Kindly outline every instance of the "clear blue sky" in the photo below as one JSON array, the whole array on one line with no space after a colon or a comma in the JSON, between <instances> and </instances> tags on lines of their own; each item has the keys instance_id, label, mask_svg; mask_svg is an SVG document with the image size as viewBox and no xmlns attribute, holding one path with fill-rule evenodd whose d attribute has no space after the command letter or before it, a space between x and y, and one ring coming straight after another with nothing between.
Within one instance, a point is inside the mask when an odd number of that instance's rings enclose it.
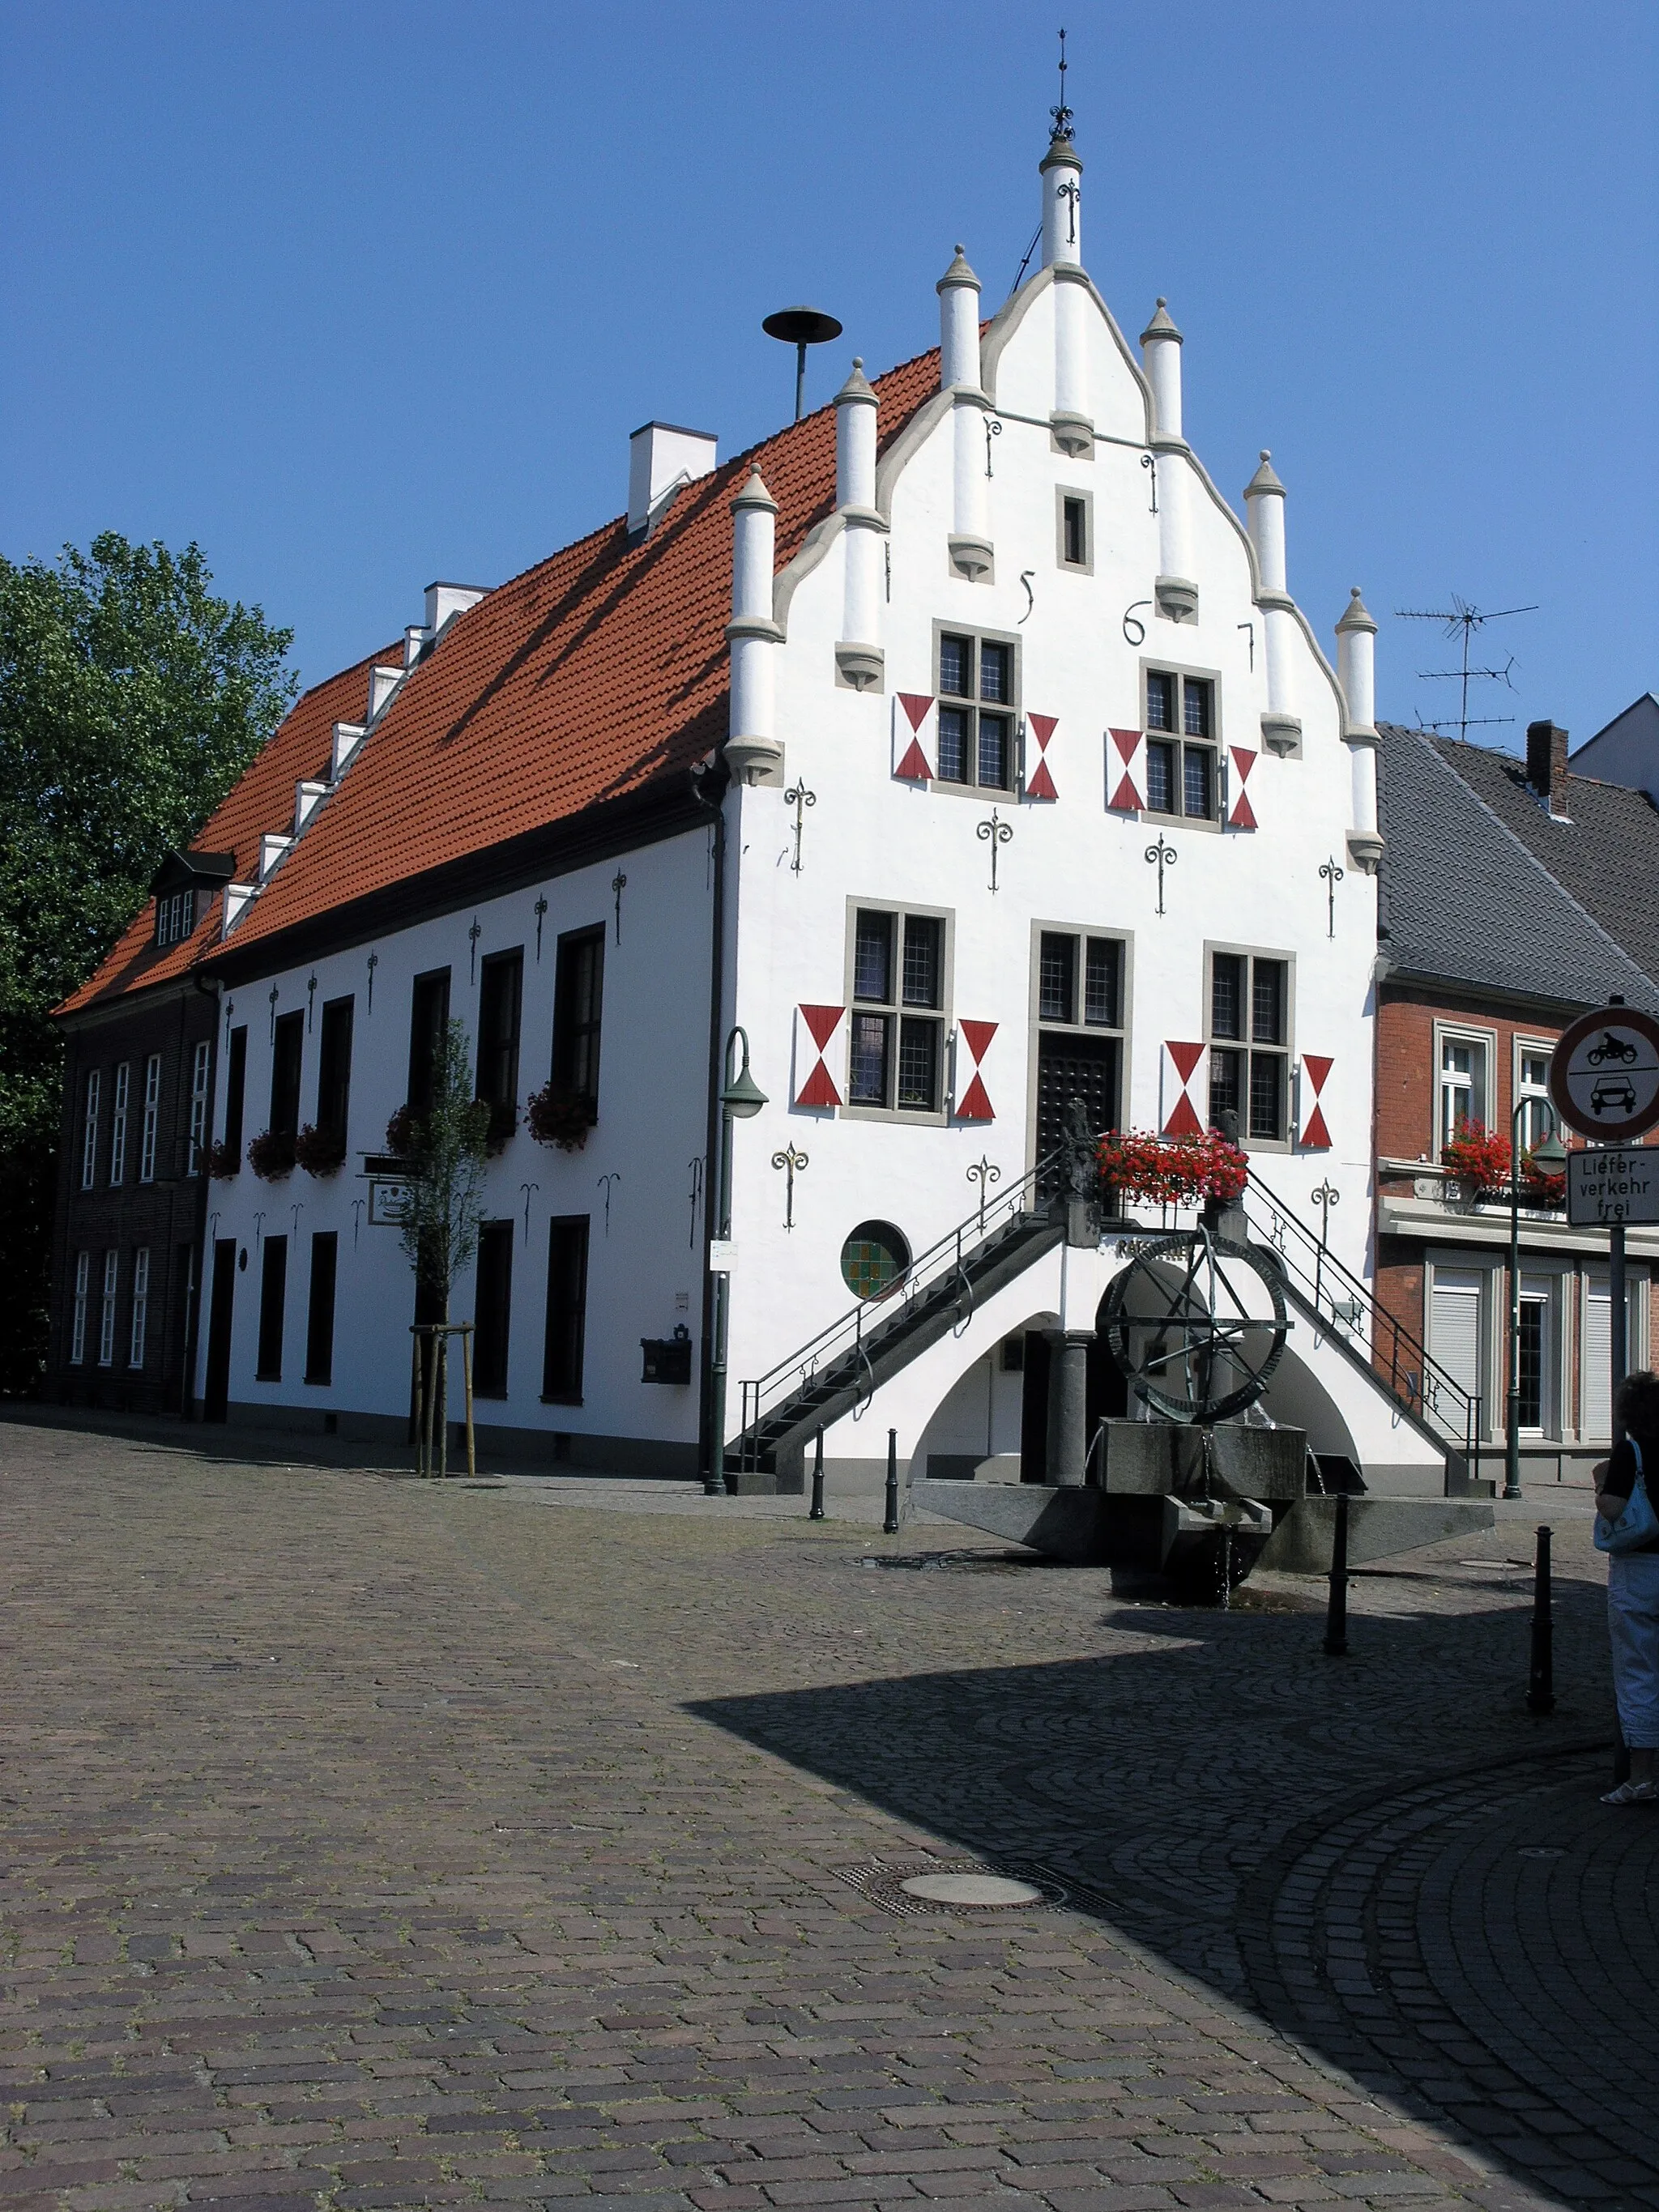
<instances>
[{"instance_id":1,"label":"clear blue sky","mask_svg":"<svg viewBox=\"0 0 1659 2212\"><path fill-rule=\"evenodd\" d=\"M1387 618L1400 605L1540 604L1486 634L1486 656L1516 660L1505 742L1547 714L1585 738L1659 678L1659 7L1654 2L1188 0L1179 8L910 4L835 7L283 0L282 6L0 0L0 552L49 555L103 528L204 547L223 588L295 628L295 663L309 682L399 632L430 578L495 583L620 510L629 431L652 415L718 431L725 456L775 427L791 404L791 362L757 328L767 310L805 298L842 319L847 337L813 363L811 400L828 398L855 349L877 368L935 341L934 283L960 237L996 305L1034 228L1058 18L1068 22L1091 271L1132 337L1162 292L1186 334L1187 431L1225 492L1236 497L1265 444L1290 488L1291 584L1325 641L1355 581L1379 617L1379 709L1401 720L1448 710L1454 688L1417 682L1417 670L1450 664L1437 634Z\"/></svg>"}]
</instances>

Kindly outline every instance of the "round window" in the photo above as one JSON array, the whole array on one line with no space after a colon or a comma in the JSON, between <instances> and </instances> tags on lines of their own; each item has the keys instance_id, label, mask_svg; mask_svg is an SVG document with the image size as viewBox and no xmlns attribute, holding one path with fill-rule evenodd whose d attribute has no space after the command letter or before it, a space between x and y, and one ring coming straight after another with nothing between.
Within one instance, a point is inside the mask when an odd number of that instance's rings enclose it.
<instances>
[{"instance_id":1,"label":"round window","mask_svg":"<svg viewBox=\"0 0 1659 2212\"><path fill-rule=\"evenodd\" d=\"M845 1283L860 1299L873 1300L884 1297L903 1282L911 1266L911 1249L901 1231L890 1223L870 1219L858 1224L843 1243L840 1265Z\"/></svg>"}]
</instances>

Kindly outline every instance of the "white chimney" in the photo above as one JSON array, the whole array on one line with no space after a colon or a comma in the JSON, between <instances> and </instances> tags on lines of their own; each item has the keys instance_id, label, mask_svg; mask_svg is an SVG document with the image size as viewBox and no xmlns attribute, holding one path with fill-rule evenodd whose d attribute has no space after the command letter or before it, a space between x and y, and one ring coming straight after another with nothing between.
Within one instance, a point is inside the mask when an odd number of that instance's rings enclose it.
<instances>
[{"instance_id":1,"label":"white chimney","mask_svg":"<svg viewBox=\"0 0 1659 2212\"><path fill-rule=\"evenodd\" d=\"M295 838L301 835L315 808L328 793L331 786L320 781L307 780L296 782L293 834Z\"/></svg>"},{"instance_id":2,"label":"white chimney","mask_svg":"<svg viewBox=\"0 0 1659 2212\"><path fill-rule=\"evenodd\" d=\"M366 734L366 726L337 721L333 725L330 781L337 781L349 759Z\"/></svg>"},{"instance_id":3,"label":"white chimney","mask_svg":"<svg viewBox=\"0 0 1659 2212\"><path fill-rule=\"evenodd\" d=\"M371 667L368 692L368 720L371 725L380 715L401 683L406 672L404 668L381 665ZM435 590L447 590L453 587L434 586Z\"/></svg>"},{"instance_id":4,"label":"white chimney","mask_svg":"<svg viewBox=\"0 0 1659 2212\"><path fill-rule=\"evenodd\" d=\"M435 581L427 586L425 592L425 630L428 639L434 641L453 617L469 610L487 595L486 588L464 586L452 583Z\"/></svg>"},{"instance_id":5,"label":"white chimney","mask_svg":"<svg viewBox=\"0 0 1659 2212\"><path fill-rule=\"evenodd\" d=\"M641 427L630 437L627 529L631 536L648 528L679 484L694 481L711 472L716 465L717 436L653 421Z\"/></svg>"},{"instance_id":6,"label":"white chimney","mask_svg":"<svg viewBox=\"0 0 1659 2212\"><path fill-rule=\"evenodd\" d=\"M275 833L265 833L261 836L258 872L258 882L262 885L266 882L294 842L292 836Z\"/></svg>"}]
</instances>

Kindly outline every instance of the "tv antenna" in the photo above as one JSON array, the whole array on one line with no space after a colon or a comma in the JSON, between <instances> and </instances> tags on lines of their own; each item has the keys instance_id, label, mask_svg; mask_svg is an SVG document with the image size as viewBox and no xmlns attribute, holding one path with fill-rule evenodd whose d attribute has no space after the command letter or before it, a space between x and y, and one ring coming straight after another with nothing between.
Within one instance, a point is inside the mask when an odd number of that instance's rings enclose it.
<instances>
[{"instance_id":1,"label":"tv antenna","mask_svg":"<svg viewBox=\"0 0 1659 2212\"><path fill-rule=\"evenodd\" d=\"M807 346L828 342L842 335L843 325L836 318L803 305L775 312L763 319L762 326L764 334L785 343L793 343L797 348L797 366L794 420L799 422L803 415Z\"/></svg>"},{"instance_id":2,"label":"tv antenna","mask_svg":"<svg viewBox=\"0 0 1659 2212\"><path fill-rule=\"evenodd\" d=\"M1461 638L1461 666L1451 670L1418 672L1420 680L1455 680L1460 683L1460 714L1454 725L1450 720L1426 721L1419 714L1419 727L1438 731L1455 726L1460 741L1466 741L1468 727L1513 723L1515 716L1471 717L1468 713L1470 681L1495 680L1514 690L1510 673L1516 662L1512 655L1502 668L1471 666L1471 644L1474 633L1488 623L1537 610L1537 603L1512 609L1483 611L1453 593L1451 609L1433 611L1395 610L1398 618L1440 622L1447 639Z\"/></svg>"}]
</instances>

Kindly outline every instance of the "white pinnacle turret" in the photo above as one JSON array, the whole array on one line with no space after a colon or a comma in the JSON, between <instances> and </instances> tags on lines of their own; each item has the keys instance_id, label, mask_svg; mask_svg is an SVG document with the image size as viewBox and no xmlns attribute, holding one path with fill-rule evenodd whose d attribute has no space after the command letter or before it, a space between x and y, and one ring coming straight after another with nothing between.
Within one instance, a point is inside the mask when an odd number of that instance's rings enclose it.
<instances>
[{"instance_id":1,"label":"white pinnacle turret","mask_svg":"<svg viewBox=\"0 0 1659 2212\"><path fill-rule=\"evenodd\" d=\"M980 385L979 281L965 258L961 243L957 244L953 261L936 287L939 297L941 332L940 388L947 391L962 385L976 390Z\"/></svg>"}]
</instances>

